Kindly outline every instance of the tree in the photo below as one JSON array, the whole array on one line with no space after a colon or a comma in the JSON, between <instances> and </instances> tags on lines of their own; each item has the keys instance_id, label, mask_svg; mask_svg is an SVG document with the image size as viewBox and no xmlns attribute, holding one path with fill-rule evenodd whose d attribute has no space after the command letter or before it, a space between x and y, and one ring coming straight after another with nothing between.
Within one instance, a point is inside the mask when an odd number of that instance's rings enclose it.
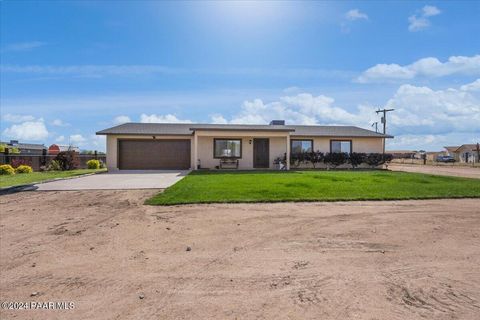
<instances>
[{"instance_id":1,"label":"tree","mask_svg":"<svg viewBox=\"0 0 480 320\"><path fill-rule=\"evenodd\" d=\"M16 147L9 146L5 144L0 144L0 153L4 153L7 148L8 148L9 154L20 154L20 150Z\"/></svg>"},{"instance_id":2,"label":"tree","mask_svg":"<svg viewBox=\"0 0 480 320\"><path fill-rule=\"evenodd\" d=\"M62 170L72 170L78 168L79 164L78 154L74 151L62 151L64 152L59 152L56 156L54 160L56 160L59 164Z\"/></svg>"}]
</instances>

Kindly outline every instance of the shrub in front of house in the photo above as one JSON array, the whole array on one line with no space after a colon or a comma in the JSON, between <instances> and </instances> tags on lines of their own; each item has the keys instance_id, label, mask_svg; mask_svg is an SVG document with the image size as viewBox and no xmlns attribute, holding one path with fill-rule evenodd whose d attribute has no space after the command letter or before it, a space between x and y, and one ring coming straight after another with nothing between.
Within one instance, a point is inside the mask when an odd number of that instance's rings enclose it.
<instances>
[{"instance_id":1,"label":"shrub in front of house","mask_svg":"<svg viewBox=\"0 0 480 320\"><path fill-rule=\"evenodd\" d=\"M74 151L66 151L58 153L54 160L58 161L61 167L61 170L72 170L78 168L79 164L78 154Z\"/></svg>"},{"instance_id":2,"label":"shrub in front of house","mask_svg":"<svg viewBox=\"0 0 480 320\"><path fill-rule=\"evenodd\" d=\"M365 153L358 153L354 152L349 154L348 161L351 165L353 169L357 168L360 165L365 162L365 160L367 156Z\"/></svg>"},{"instance_id":3,"label":"shrub in front of house","mask_svg":"<svg viewBox=\"0 0 480 320\"><path fill-rule=\"evenodd\" d=\"M351 165L353 169L354 169L365 163L373 168L386 163L390 162L393 158L392 154L372 153L369 154L365 153L323 153L318 151L316 152L306 152L291 154L290 162L293 166L297 167L301 164L311 163L315 170L318 164L323 163L329 168L335 169L340 166L347 163Z\"/></svg>"},{"instance_id":4,"label":"shrub in front of house","mask_svg":"<svg viewBox=\"0 0 480 320\"><path fill-rule=\"evenodd\" d=\"M28 173L32 173L33 171L32 167L27 165L20 165L15 169L15 173L19 174Z\"/></svg>"},{"instance_id":5,"label":"shrub in front of house","mask_svg":"<svg viewBox=\"0 0 480 320\"><path fill-rule=\"evenodd\" d=\"M305 160L311 163L314 169L315 167L316 169L316 165L324 162L325 157L324 153L317 151L318 152L313 151L311 152L306 153L305 158Z\"/></svg>"},{"instance_id":6,"label":"shrub in front of house","mask_svg":"<svg viewBox=\"0 0 480 320\"><path fill-rule=\"evenodd\" d=\"M326 164L335 168L347 162L348 156L348 154L346 153L327 153L325 156L324 161Z\"/></svg>"},{"instance_id":7,"label":"shrub in front of house","mask_svg":"<svg viewBox=\"0 0 480 320\"><path fill-rule=\"evenodd\" d=\"M56 160L52 160L48 165L46 168L47 171L62 171L62 168L60 163Z\"/></svg>"},{"instance_id":8,"label":"shrub in front of house","mask_svg":"<svg viewBox=\"0 0 480 320\"><path fill-rule=\"evenodd\" d=\"M101 167L100 161L95 159L94 159L87 161L87 168L90 169L100 169Z\"/></svg>"},{"instance_id":9,"label":"shrub in front of house","mask_svg":"<svg viewBox=\"0 0 480 320\"><path fill-rule=\"evenodd\" d=\"M15 170L12 166L8 164L3 164L5 165L0 165L0 175L13 175L15 174Z\"/></svg>"},{"instance_id":10,"label":"shrub in front of house","mask_svg":"<svg viewBox=\"0 0 480 320\"><path fill-rule=\"evenodd\" d=\"M19 168L17 167L24 165L32 167L31 161L24 159L12 159L11 162L12 167L15 168Z\"/></svg>"},{"instance_id":11,"label":"shrub in front of house","mask_svg":"<svg viewBox=\"0 0 480 320\"><path fill-rule=\"evenodd\" d=\"M304 152L300 152L296 153L292 153L290 156L290 164L296 167L297 167L301 164L306 162L306 153Z\"/></svg>"}]
</instances>

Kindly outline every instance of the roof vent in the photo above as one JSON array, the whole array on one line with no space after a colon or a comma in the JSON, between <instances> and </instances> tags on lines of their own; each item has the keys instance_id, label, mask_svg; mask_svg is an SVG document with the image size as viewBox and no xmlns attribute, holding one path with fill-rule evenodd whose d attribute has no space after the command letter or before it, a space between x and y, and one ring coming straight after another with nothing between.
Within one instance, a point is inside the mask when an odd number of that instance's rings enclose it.
<instances>
[{"instance_id":1,"label":"roof vent","mask_svg":"<svg viewBox=\"0 0 480 320\"><path fill-rule=\"evenodd\" d=\"M285 125L285 120L272 120L270 123L270 125Z\"/></svg>"}]
</instances>

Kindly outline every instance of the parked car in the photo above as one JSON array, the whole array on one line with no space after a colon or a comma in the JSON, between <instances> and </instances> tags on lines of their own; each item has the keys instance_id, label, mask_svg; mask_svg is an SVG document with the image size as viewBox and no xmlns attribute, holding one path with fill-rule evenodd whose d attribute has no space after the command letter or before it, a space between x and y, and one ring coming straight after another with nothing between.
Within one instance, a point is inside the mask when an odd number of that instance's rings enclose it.
<instances>
[{"instance_id":1,"label":"parked car","mask_svg":"<svg viewBox=\"0 0 480 320\"><path fill-rule=\"evenodd\" d=\"M451 163L455 162L455 159L451 156L438 156L436 159L437 162L442 162L446 163L453 162Z\"/></svg>"}]
</instances>

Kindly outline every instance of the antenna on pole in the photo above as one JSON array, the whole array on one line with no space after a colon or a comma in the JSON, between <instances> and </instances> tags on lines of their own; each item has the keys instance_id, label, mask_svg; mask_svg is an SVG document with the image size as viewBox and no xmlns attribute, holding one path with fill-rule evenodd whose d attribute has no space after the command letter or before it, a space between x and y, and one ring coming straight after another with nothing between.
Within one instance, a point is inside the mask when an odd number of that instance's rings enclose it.
<instances>
[{"instance_id":1,"label":"antenna on pole","mask_svg":"<svg viewBox=\"0 0 480 320\"><path fill-rule=\"evenodd\" d=\"M375 112L378 113L376 114L383 113L383 116L381 118L381 123L383 123L383 134L386 134L386 121L387 123L386 114L387 112L394 111L394 109L379 109Z\"/></svg>"},{"instance_id":2,"label":"antenna on pole","mask_svg":"<svg viewBox=\"0 0 480 320\"><path fill-rule=\"evenodd\" d=\"M375 132L378 133L378 121L373 123L372 124L371 126L373 126L371 127L375 126Z\"/></svg>"}]
</instances>

